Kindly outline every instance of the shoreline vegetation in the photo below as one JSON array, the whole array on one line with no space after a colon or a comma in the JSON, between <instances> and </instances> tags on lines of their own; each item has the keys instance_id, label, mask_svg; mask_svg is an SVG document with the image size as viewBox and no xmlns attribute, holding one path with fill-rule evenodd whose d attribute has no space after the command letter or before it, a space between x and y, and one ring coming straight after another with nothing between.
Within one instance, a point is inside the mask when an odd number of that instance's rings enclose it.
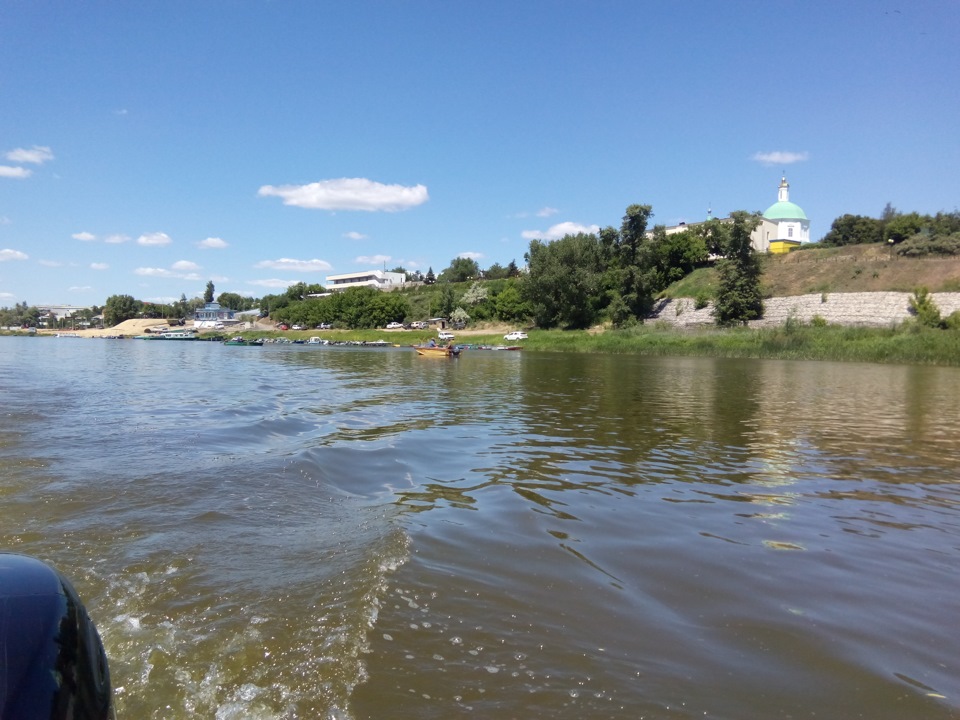
<instances>
[{"instance_id":1,"label":"shoreline vegetation","mask_svg":"<svg viewBox=\"0 0 960 720\"><path fill-rule=\"evenodd\" d=\"M678 329L653 323L625 329L595 328L588 330L529 330L529 339L515 343L528 351L578 353L628 354L652 356L705 357L748 359L805 360L949 366L960 366L960 332L924 327L913 320L886 328L830 325L816 326L789 320L785 325L769 328L727 328L703 327L692 329ZM336 342L385 340L399 346L411 346L425 342L436 334L421 330L325 330L279 331L260 328L244 330L236 327L227 334L255 338L306 339L314 335ZM458 344L471 346L503 346L504 325L456 332ZM78 331L80 337L97 337L97 331ZM40 331L39 337L55 337L55 331ZM23 335L17 332L4 332L5 335ZM102 335L111 335L113 330L105 330Z\"/></svg>"},{"instance_id":2,"label":"shoreline vegetation","mask_svg":"<svg viewBox=\"0 0 960 720\"><path fill-rule=\"evenodd\" d=\"M507 344L503 337L509 330L524 329L530 338L514 343L532 351L710 357L751 359L812 360L898 364L960 366L960 255L915 257L898 253L888 242L835 247L811 245L787 255L763 257L762 276L764 316L747 327L718 328L711 313L719 279L715 267L700 267L666 288L655 300L655 318L617 329L608 320L587 329L538 329L530 318L490 320L480 310L490 299L468 306L473 317L466 330L455 331L457 344L496 346ZM220 331L221 335L305 340L315 335L333 342L383 341L406 346L420 344L437 335L434 330L389 330L379 329L278 331L274 324L286 320L311 326L314 322L283 317L280 307L270 318L251 327L235 327ZM452 304L460 291L464 302L479 283L449 281L398 291L408 304L403 316L414 319L438 316L445 295ZM131 319L105 330L40 329L36 335L123 336L133 339L152 325L166 325L165 319ZM514 280L486 280L482 287L507 295ZM0 331L0 335L20 335L20 331ZM920 313L916 303L929 301Z\"/></svg>"}]
</instances>

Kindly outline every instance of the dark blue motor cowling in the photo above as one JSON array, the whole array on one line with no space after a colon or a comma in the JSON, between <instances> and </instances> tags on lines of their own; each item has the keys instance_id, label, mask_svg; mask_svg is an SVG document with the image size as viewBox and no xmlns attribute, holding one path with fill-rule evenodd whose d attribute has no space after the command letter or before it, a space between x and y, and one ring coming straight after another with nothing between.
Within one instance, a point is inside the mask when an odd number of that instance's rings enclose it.
<instances>
[{"instance_id":1,"label":"dark blue motor cowling","mask_svg":"<svg viewBox=\"0 0 960 720\"><path fill-rule=\"evenodd\" d=\"M0 553L0 720L106 720L113 717L111 688L107 660L99 634L70 582L54 569L36 559L20 555Z\"/></svg>"}]
</instances>

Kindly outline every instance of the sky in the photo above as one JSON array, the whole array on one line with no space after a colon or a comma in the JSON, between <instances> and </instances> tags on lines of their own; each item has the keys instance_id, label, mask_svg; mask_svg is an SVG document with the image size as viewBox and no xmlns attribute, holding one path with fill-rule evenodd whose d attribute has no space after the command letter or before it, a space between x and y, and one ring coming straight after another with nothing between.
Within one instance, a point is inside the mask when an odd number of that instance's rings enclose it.
<instances>
[{"instance_id":1,"label":"sky","mask_svg":"<svg viewBox=\"0 0 960 720\"><path fill-rule=\"evenodd\" d=\"M201 296L210 280L217 291L256 297L276 293L297 282L325 284L327 275L397 267L439 273L457 257L473 257L482 268L523 261L530 242L619 224L629 204L651 204L654 223L670 225L770 207L785 172L792 200L806 211L815 241L844 213L878 216L888 202L903 212L956 211L960 198L960 0L643 1L639 0L142 0L137 2L5 0L0 4L0 305L100 305L117 293L156 303Z\"/></svg>"}]
</instances>

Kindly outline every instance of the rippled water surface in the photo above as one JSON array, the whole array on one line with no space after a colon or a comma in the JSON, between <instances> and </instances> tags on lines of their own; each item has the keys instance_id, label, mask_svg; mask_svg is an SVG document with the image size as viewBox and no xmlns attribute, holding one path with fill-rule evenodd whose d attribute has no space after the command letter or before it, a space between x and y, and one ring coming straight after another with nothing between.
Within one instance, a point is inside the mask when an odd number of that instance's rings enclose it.
<instances>
[{"instance_id":1,"label":"rippled water surface","mask_svg":"<svg viewBox=\"0 0 960 720\"><path fill-rule=\"evenodd\" d=\"M457 361L418 357L409 350L294 346L230 347L215 344L0 337L0 549L36 555L72 576L107 644L120 718L960 718L960 371L940 368L466 351Z\"/></svg>"}]
</instances>

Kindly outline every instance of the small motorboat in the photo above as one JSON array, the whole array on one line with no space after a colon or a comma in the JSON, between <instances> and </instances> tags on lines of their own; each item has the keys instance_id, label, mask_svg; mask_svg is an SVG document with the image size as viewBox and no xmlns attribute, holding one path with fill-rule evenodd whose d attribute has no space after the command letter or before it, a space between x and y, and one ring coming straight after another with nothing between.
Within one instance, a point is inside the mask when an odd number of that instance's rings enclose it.
<instances>
[{"instance_id":1,"label":"small motorboat","mask_svg":"<svg viewBox=\"0 0 960 720\"><path fill-rule=\"evenodd\" d=\"M460 346L413 346L418 355L436 357L445 357L454 358L458 357L462 349Z\"/></svg>"}]
</instances>

